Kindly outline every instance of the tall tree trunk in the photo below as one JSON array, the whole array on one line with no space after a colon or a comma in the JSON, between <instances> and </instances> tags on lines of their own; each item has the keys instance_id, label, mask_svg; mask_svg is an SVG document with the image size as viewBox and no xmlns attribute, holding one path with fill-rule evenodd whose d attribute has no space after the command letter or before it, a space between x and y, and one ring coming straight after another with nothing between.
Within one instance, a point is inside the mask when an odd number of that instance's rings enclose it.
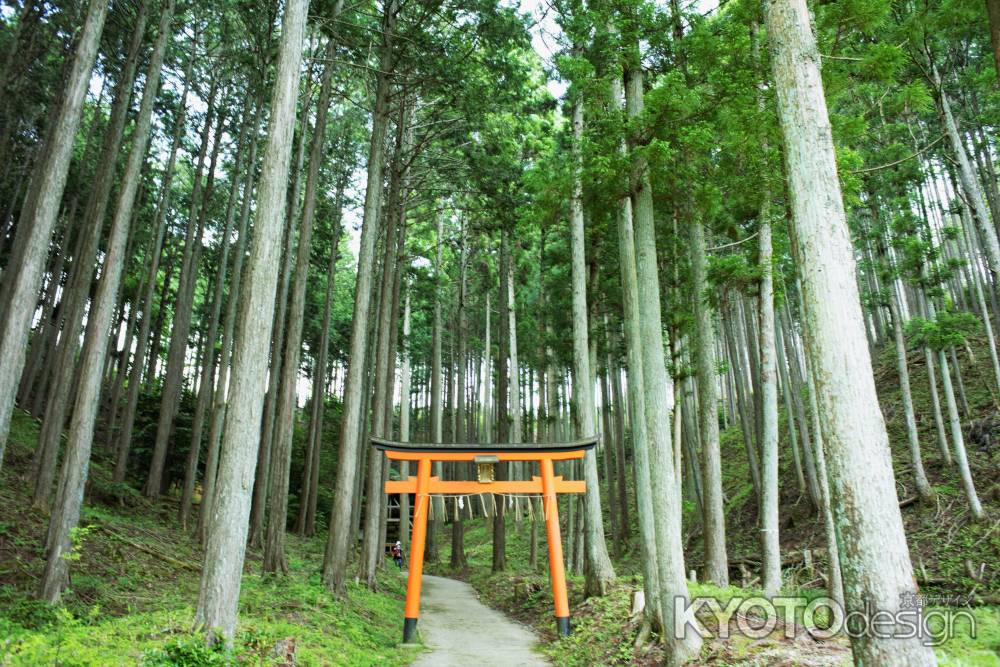
<instances>
[{"instance_id":1,"label":"tall tree trunk","mask_svg":"<svg viewBox=\"0 0 1000 667\"><path fill-rule=\"evenodd\" d=\"M694 348L698 395L698 423L701 436L702 454L703 506L703 530L705 550L704 579L720 587L729 585L722 481L717 388L717 363L715 357L715 333L712 314L707 298L707 269L704 230L701 220L695 219L690 222L691 239L690 244L694 314L696 330Z\"/></svg>"},{"instance_id":2,"label":"tall tree trunk","mask_svg":"<svg viewBox=\"0 0 1000 667\"><path fill-rule=\"evenodd\" d=\"M958 175L967 203L974 213L983 242L983 247L992 278L994 292L1000 282L1000 243L995 225L990 216L980 186L980 182L974 171L959 133L957 124L951 110L950 102L935 64L931 62L932 80L938 94L938 100L947 135L958 165Z\"/></svg>"},{"instance_id":3,"label":"tall tree trunk","mask_svg":"<svg viewBox=\"0 0 1000 667\"><path fill-rule=\"evenodd\" d=\"M971 513L975 520L982 520L985 515L975 487L968 461L964 440L964 436L946 354L944 349L938 349L937 354L938 366L941 376L946 402L951 439L954 455L963 489L969 503ZM936 320L936 311L932 298L927 298L925 302L928 318L932 321Z\"/></svg>"},{"instance_id":4,"label":"tall tree trunk","mask_svg":"<svg viewBox=\"0 0 1000 667\"><path fill-rule=\"evenodd\" d=\"M67 414L72 398L79 343L79 335L92 285L102 232L116 172L123 134L129 112L147 16L146 5L142 3L136 17L136 25L116 88L93 186L79 231L82 244L71 268L63 300L63 331L55 350L52 374L45 402L45 414L32 469L35 483L33 505L43 508L48 502L56 470L59 449Z\"/></svg>"},{"instance_id":5,"label":"tall tree trunk","mask_svg":"<svg viewBox=\"0 0 1000 667\"><path fill-rule=\"evenodd\" d=\"M296 403L296 388L299 371L305 305L320 166L324 160L325 136L332 89L333 63L327 62L324 67L313 132L296 257L294 278L292 283L282 370L278 400L275 440L276 446L271 456L270 493L271 506L265 545L263 571L286 573L288 568L284 550L287 516L289 483ZM328 58L333 56L335 41L330 39L325 53Z\"/></svg>"},{"instance_id":6,"label":"tall tree trunk","mask_svg":"<svg viewBox=\"0 0 1000 667\"><path fill-rule=\"evenodd\" d=\"M210 632L210 641L222 637L228 644L234 633L248 527L251 476L260 442L261 420L280 251L279 244L286 203L285 192L290 163L308 0L288 0L285 6L266 147L263 159L256 223L251 244L245 287L242 296L234 347L232 383L221 450L216 499L212 507L195 625Z\"/></svg>"},{"instance_id":7,"label":"tall tree trunk","mask_svg":"<svg viewBox=\"0 0 1000 667\"><path fill-rule=\"evenodd\" d=\"M385 156L385 140L389 118L389 78L394 66L392 34L399 8L398 0L390 0L386 6L382 23L382 43L375 95L375 104L368 162L368 176L361 233L348 365L339 442L340 452L334 501L330 516L330 529L323 566L323 579L327 587L339 594L344 593L349 545L355 530L350 519L352 507L352 492L358 467L362 410L364 402L364 373L367 366L366 343L371 297L374 250L382 191Z\"/></svg>"},{"instance_id":8,"label":"tall tree trunk","mask_svg":"<svg viewBox=\"0 0 1000 667\"><path fill-rule=\"evenodd\" d=\"M197 278L202 250L202 238L207 214L206 189L202 184L204 165L209 146L209 135L213 122L218 85L214 80L208 102L205 125L202 132L201 147L196 166L177 296L173 313L171 335L160 405L156 436L149 471L143 493L150 498L157 498L161 491L165 462L180 401ZM212 179L223 132L223 120L220 112L214 140L208 177Z\"/></svg>"},{"instance_id":9,"label":"tall tree trunk","mask_svg":"<svg viewBox=\"0 0 1000 667\"><path fill-rule=\"evenodd\" d=\"M220 446L225 421L235 328L242 287L242 276L246 255L250 210L255 179L256 159L259 142L259 121L263 106L263 86L256 96L251 144L247 163L248 169L245 184L243 188L241 213L226 308L219 359L220 368L211 413L202 495L199 511L197 531L199 541L203 543L207 540L207 530L214 502Z\"/></svg>"},{"instance_id":10,"label":"tall tree trunk","mask_svg":"<svg viewBox=\"0 0 1000 667\"><path fill-rule=\"evenodd\" d=\"M607 489L606 498L608 506L611 531L616 556L620 557L623 552L623 546L621 516L622 509L616 506L618 495L616 470L614 458L615 448L615 443L618 437L615 431L611 414L612 406L611 402L609 374L611 366L606 356L605 365L601 374L601 411L602 429L604 434L603 453L603 473ZM541 382L542 395L539 406L544 406L544 382Z\"/></svg>"},{"instance_id":11,"label":"tall tree trunk","mask_svg":"<svg viewBox=\"0 0 1000 667\"><path fill-rule=\"evenodd\" d=\"M966 282L971 284L971 288L975 296L976 307L984 326L993 370L995 385L1000 391L1000 360L992 317L987 305L983 288L976 262L973 238L974 231L969 216L968 208L963 205L961 217L961 231L958 236L961 255L968 258L973 268L971 279Z\"/></svg>"},{"instance_id":12,"label":"tall tree trunk","mask_svg":"<svg viewBox=\"0 0 1000 667\"><path fill-rule=\"evenodd\" d=\"M505 267L507 326L509 361L509 407L510 427L509 442L523 442L523 427L520 376L520 367L518 355L515 266L516 262L515 253L515 247L508 232L507 245L507 262Z\"/></svg>"},{"instance_id":13,"label":"tall tree trunk","mask_svg":"<svg viewBox=\"0 0 1000 667\"><path fill-rule=\"evenodd\" d=\"M762 406L761 449L761 535L763 558L763 584L765 595L774 596L780 592L782 580L779 534L779 525L778 410L778 388L777 383L773 277L770 208L770 192L765 188L759 223L759 260L761 273L759 299L760 359L761 401Z\"/></svg>"},{"instance_id":14,"label":"tall tree trunk","mask_svg":"<svg viewBox=\"0 0 1000 667\"><path fill-rule=\"evenodd\" d=\"M38 372L44 370L42 362L51 355L49 353L54 344L61 315L61 307L57 310L57 294L62 286L67 253L63 252L55 252L55 262L51 269L44 299L43 311L39 323L39 330L33 335L29 352L30 363L22 375L18 400L23 406L31 403L31 399L36 393L43 394L46 388L45 378L48 374ZM75 217L76 199L74 199L68 219ZM69 243L69 230L63 236L64 243ZM41 384L37 384L39 376L43 376Z\"/></svg>"},{"instance_id":15,"label":"tall tree trunk","mask_svg":"<svg viewBox=\"0 0 1000 667\"><path fill-rule=\"evenodd\" d=\"M780 319L776 323L775 345L778 371L786 410L787 421L797 485L800 495L804 495L811 500L811 496L808 492L800 448L798 427L804 416L797 411L801 404L801 400L797 403L793 399L791 385L786 358Z\"/></svg>"},{"instance_id":16,"label":"tall tree trunk","mask_svg":"<svg viewBox=\"0 0 1000 667\"><path fill-rule=\"evenodd\" d=\"M803 371L797 350L794 344L791 320L787 301L781 313L782 322L781 331L783 340L782 344L790 371L790 379L792 387L792 396L800 430L800 436L805 470L810 499L813 506L818 509L822 509L821 494L818 475L816 469L813 444L806 412L802 398L802 391L806 384L803 378Z\"/></svg>"},{"instance_id":17,"label":"tall tree trunk","mask_svg":"<svg viewBox=\"0 0 1000 667\"><path fill-rule=\"evenodd\" d=\"M223 234L221 238L216 278L209 317L196 408L192 425L191 445L188 456L179 515L181 525L186 531L190 517L200 456L205 417L213 398L216 362L215 349L223 298L231 235L235 218L236 200L239 191L245 142L251 120L250 110L247 110L237 142L237 152L235 156Z\"/></svg>"},{"instance_id":18,"label":"tall tree trunk","mask_svg":"<svg viewBox=\"0 0 1000 667\"><path fill-rule=\"evenodd\" d=\"M391 331L394 306L398 307L393 298L400 257L397 252L398 241L403 233L401 216L405 162L410 158L407 144L409 111L405 105L400 108L396 129L395 144L387 203L383 214L385 231L383 252L381 290L373 335L374 355L374 386L372 420L372 435L382 438L391 435L390 425L393 400L394 378L390 358L394 353L391 343ZM384 553L384 541L381 537L382 518L388 515L383 481L388 464L382 452L369 451L367 487L365 497L365 521L361 560L361 575L369 588L375 591L377 568Z\"/></svg>"},{"instance_id":19,"label":"tall tree trunk","mask_svg":"<svg viewBox=\"0 0 1000 667\"><path fill-rule=\"evenodd\" d=\"M582 165L581 144L583 137L583 101L578 97L573 106L573 154L574 166L573 187L570 209L573 351L575 385L573 395L575 404L576 428L578 436L582 438L598 432L591 371L587 298L586 290L587 278L582 190ZM584 455L583 470L587 488L584 505L586 538L586 595L604 596L616 575L608 553L605 539L597 463L597 451L591 450Z\"/></svg>"},{"instance_id":20,"label":"tall tree trunk","mask_svg":"<svg viewBox=\"0 0 1000 667\"><path fill-rule=\"evenodd\" d=\"M442 312L442 305L444 286L442 279L442 261L444 212L439 210L436 214L436 256L434 268L435 297L432 324L432 352L430 376L431 396L430 395L431 442L443 443L443 416L442 337L443 333ZM428 519L425 558L427 562L432 563L438 559L438 524L443 520L444 506L441 497L431 498L429 505L430 513ZM434 476L443 477L441 462L434 462L432 472Z\"/></svg>"},{"instance_id":21,"label":"tall tree trunk","mask_svg":"<svg viewBox=\"0 0 1000 667\"><path fill-rule=\"evenodd\" d=\"M484 386L483 397L482 438L482 443L491 443L493 431L492 425L493 401L492 391L493 387L491 330L491 303L489 286L485 290L484 298L485 302L484 307L484 348L483 381ZM484 275L489 276L488 267L484 267Z\"/></svg>"},{"instance_id":22,"label":"tall tree trunk","mask_svg":"<svg viewBox=\"0 0 1000 667\"><path fill-rule=\"evenodd\" d=\"M329 363L329 344L336 271L339 257L338 248L342 231L341 214L346 178L342 178L338 181L335 199L335 209L337 217L333 222L334 230L326 276L327 283L318 353L313 381L316 386L314 394L311 419L312 459L308 468L309 479L305 486L304 498L300 503L299 533L305 537L312 537L316 531L316 514L318 494L319 471L323 438L327 371Z\"/></svg>"},{"instance_id":23,"label":"tall tree trunk","mask_svg":"<svg viewBox=\"0 0 1000 667\"><path fill-rule=\"evenodd\" d=\"M275 441L275 424L279 392L285 361L284 353L290 280L295 259L298 239L297 233L301 220L298 209L299 193L304 162L310 99L311 95L307 94L300 113L302 119L292 171L292 185L288 192L288 198L281 265L272 333L268 386L264 401L261 445L258 450L251 505L249 545L260 548L264 537L265 521L269 504L270 484L272 468L272 452Z\"/></svg>"},{"instance_id":24,"label":"tall tree trunk","mask_svg":"<svg viewBox=\"0 0 1000 667\"><path fill-rule=\"evenodd\" d=\"M149 141L154 103L158 93L161 70L170 37L174 8L174 0L167 0L161 15L158 34L145 76L146 84L137 118L131 147L109 235L103 271L89 315L81 362L81 381L74 406L69 438L60 477L57 499L50 521L46 549L46 565L38 590L38 597L52 604L57 604L68 577L69 555L72 549L71 533L78 525L87 477L101 390L101 383L110 332L111 319L126 259L124 255L134 205Z\"/></svg>"},{"instance_id":25,"label":"tall tree trunk","mask_svg":"<svg viewBox=\"0 0 1000 667\"><path fill-rule=\"evenodd\" d=\"M723 299L725 316L723 325L729 358L729 367L734 377L733 382L743 438L751 481L753 485L755 502L760 502L760 482L759 459L755 442L757 420L754 418L753 397L746 381L746 368L751 362L743 356L746 350L741 348L737 333L740 327L740 321L737 305L737 299L727 292Z\"/></svg>"},{"instance_id":26,"label":"tall tree trunk","mask_svg":"<svg viewBox=\"0 0 1000 667\"><path fill-rule=\"evenodd\" d=\"M0 333L0 469L9 432L10 422L20 378L24 365L31 324L35 311L36 300L49 251L49 244L55 225L71 162L71 155L108 8L108 0L90 0L84 21L78 37L61 102L49 124L40 157L33 172L30 189L20 215L12 256L19 258L16 272L5 271L7 304Z\"/></svg>"},{"instance_id":27,"label":"tall tree trunk","mask_svg":"<svg viewBox=\"0 0 1000 667\"><path fill-rule=\"evenodd\" d=\"M659 551L653 519L653 493L650 479L652 463L645 416L645 399L640 306L636 268L635 241L631 201L626 190L619 199L617 210L617 222L623 304L625 348L627 357L629 406L632 411L630 419L634 460L638 523L642 556L646 617L649 623L663 626L661 599L662 593L658 567ZM622 97L621 83L617 79L612 82L612 97L615 109L619 107ZM626 147L622 143L618 149L624 153Z\"/></svg>"},{"instance_id":28,"label":"tall tree trunk","mask_svg":"<svg viewBox=\"0 0 1000 667\"><path fill-rule=\"evenodd\" d=\"M1000 0L986 0L990 31L990 35L995 67L998 79L1000 79Z\"/></svg>"},{"instance_id":29,"label":"tall tree trunk","mask_svg":"<svg viewBox=\"0 0 1000 667\"><path fill-rule=\"evenodd\" d=\"M400 441L405 443L410 441L411 364L410 345L411 312L409 286L406 290L403 316L401 350L402 364L401 368ZM410 499L409 494L400 494L400 540L404 554L408 552L409 547L410 527ZM400 461L400 478L404 480L409 479L409 461Z\"/></svg>"},{"instance_id":30,"label":"tall tree trunk","mask_svg":"<svg viewBox=\"0 0 1000 667\"><path fill-rule=\"evenodd\" d=\"M909 449L915 484L918 495L925 502L931 501L935 495L924 470L920 446L919 434L917 426L910 385L905 336L900 304L902 288L900 282L896 279L889 302L893 321L893 330L898 374L906 424Z\"/></svg>"},{"instance_id":31,"label":"tall tree trunk","mask_svg":"<svg viewBox=\"0 0 1000 667\"><path fill-rule=\"evenodd\" d=\"M783 135L798 258L802 273L805 329L817 387L833 509L839 536L845 548L841 550L848 613L872 608L891 612L899 611L905 595L917 594L896 493L887 434L879 406L863 329L864 325L855 276L855 260L843 205L819 66L820 60L805 0L770 0L765 6L780 124ZM918 639L886 638L864 635L850 638L856 662L884 666L936 665L933 650Z\"/></svg>"},{"instance_id":32,"label":"tall tree trunk","mask_svg":"<svg viewBox=\"0 0 1000 667\"><path fill-rule=\"evenodd\" d=\"M453 442L466 442L470 440L464 431L466 415L466 342L467 338L466 293L468 255L467 250L467 231L463 220L460 235L459 270L458 292L456 296L457 344L457 357L456 361L457 387L455 407L455 422L460 431L453 434ZM452 521L452 532L450 566L453 571L463 571L468 567L464 546L465 527L461 512L456 508ZM470 464L455 463L456 478L468 479Z\"/></svg>"},{"instance_id":33,"label":"tall tree trunk","mask_svg":"<svg viewBox=\"0 0 1000 667\"><path fill-rule=\"evenodd\" d=\"M673 632L678 600L686 600L688 594L681 533L681 508L675 488L678 471L674 469L669 416L673 407L673 385L667 373L664 352L652 190L645 158L633 147L631 183L631 194L635 225L635 259L639 308L638 323L642 339L643 388L645 392L643 413L646 421L650 462L650 488L652 493L654 538L657 542L657 559L661 612L665 635L670 637L666 644L667 663L683 664L693 659L700 651L702 640L700 635L689 630L681 633ZM638 58L633 54L627 71L626 106L630 119L643 114L643 72Z\"/></svg>"},{"instance_id":34,"label":"tall tree trunk","mask_svg":"<svg viewBox=\"0 0 1000 667\"><path fill-rule=\"evenodd\" d=\"M627 548L631 531L631 510L627 483L626 418L629 407L626 401L622 387L622 371L616 359L614 364L611 380L613 403L615 407L616 437L616 453L615 457L618 495L618 505L622 514L621 520L623 548ZM619 339L617 333L612 338L616 343Z\"/></svg>"},{"instance_id":35,"label":"tall tree trunk","mask_svg":"<svg viewBox=\"0 0 1000 667\"><path fill-rule=\"evenodd\" d=\"M512 373L509 375L509 323L507 267L509 260L509 241L505 230L501 230L500 254L498 264L498 281L500 290L499 309L498 353L496 367L496 434L498 443L511 442L508 406L508 392ZM492 573L500 572L506 569L506 537L505 504L502 497L493 496L494 510L492 520ZM509 479L510 465L506 463L501 463L496 466L496 478L501 481Z\"/></svg>"}]
</instances>

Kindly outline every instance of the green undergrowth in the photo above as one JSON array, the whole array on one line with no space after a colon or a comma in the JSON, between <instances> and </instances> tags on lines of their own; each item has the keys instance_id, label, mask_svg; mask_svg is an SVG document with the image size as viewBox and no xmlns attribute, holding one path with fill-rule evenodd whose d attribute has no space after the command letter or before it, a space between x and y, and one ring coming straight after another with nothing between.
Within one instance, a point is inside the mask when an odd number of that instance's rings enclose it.
<instances>
[{"instance_id":1,"label":"green undergrowth","mask_svg":"<svg viewBox=\"0 0 1000 667\"><path fill-rule=\"evenodd\" d=\"M260 552L249 550L242 583L237 637L231 650L211 649L191 630L200 579L201 550L196 541L181 530L175 519L177 504L169 498L155 505L137 498L121 497L110 505L95 499L109 478L98 464L75 540L71 585L60 606L51 606L31 598L43 566L41 544L47 520L42 512L31 510L27 484L22 478L37 434L37 423L19 411L15 416L4 469L0 474L0 665L189 665L263 665L292 664L350 666L407 664L413 652L397 647L405 584L396 572L387 572L379 581L378 594L351 582L344 600L331 596L319 575L324 540L288 537L289 574L283 578L260 575Z\"/></svg>"},{"instance_id":2,"label":"green undergrowth","mask_svg":"<svg viewBox=\"0 0 1000 667\"><path fill-rule=\"evenodd\" d=\"M466 554L469 566L463 573L450 571L448 549L442 549L438 561L427 565L429 573L466 579L476 590L483 602L530 626L541 636L541 650L555 665L569 667L597 665L657 665L664 659L654 634L651 641L637 650L633 645L641 624L641 615L632 615L633 594L643 586L639 574L620 575L605 597L584 598L584 577L567 574L573 630L569 638L556 637L544 539L540 543L539 563L535 569L529 566L529 525L510 522L507 535L507 571L491 573L491 534L485 521L466 522ZM732 631L729 639L707 639L699 662L695 663L744 667L772 665L843 666L852 664L846 636L821 641L810 637L803 627L796 624L792 638L785 637L783 625L765 639L752 639L737 632L735 619L729 623ZM956 624L956 634L935 649L942 667L1000 667L1000 609L982 606L966 610L976 618L976 637L968 637L968 624L964 619ZM688 586L691 597L714 597L723 607L732 597L756 597L762 594L758 588L733 586L722 588L694 582ZM800 597L803 605L824 592L819 588L786 590L785 594ZM713 634L718 634L718 625L706 612L698 616ZM795 618L801 621L801 606Z\"/></svg>"}]
</instances>

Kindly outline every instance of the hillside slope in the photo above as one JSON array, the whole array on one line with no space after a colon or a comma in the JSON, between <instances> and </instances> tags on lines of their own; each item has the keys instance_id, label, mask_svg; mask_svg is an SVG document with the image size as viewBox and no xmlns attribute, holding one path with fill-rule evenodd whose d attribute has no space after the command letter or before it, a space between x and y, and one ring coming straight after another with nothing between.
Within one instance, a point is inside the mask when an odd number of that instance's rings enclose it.
<instances>
[{"instance_id":1,"label":"hillside slope","mask_svg":"<svg viewBox=\"0 0 1000 667\"><path fill-rule=\"evenodd\" d=\"M346 600L333 599L320 580L323 539L304 540L289 534L289 576L278 579L260 576L260 552L249 550L242 586L238 635L232 653L207 649L199 637L190 634L199 585L201 550L197 542L181 531L176 520L176 500L152 504L124 488L110 485L110 475L99 463L92 467L87 503L76 536L70 588L60 608L32 600L31 593L42 569L42 542L47 523L45 513L32 509L25 479L37 433L37 423L20 411L15 417L5 465L0 477L0 665L219 665L223 664L368 665L405 664L412 652L396 647L402 614L403 580L396 572L387 572L380 583L380 594L351 583Z\"/></svg>"}]
</instances>

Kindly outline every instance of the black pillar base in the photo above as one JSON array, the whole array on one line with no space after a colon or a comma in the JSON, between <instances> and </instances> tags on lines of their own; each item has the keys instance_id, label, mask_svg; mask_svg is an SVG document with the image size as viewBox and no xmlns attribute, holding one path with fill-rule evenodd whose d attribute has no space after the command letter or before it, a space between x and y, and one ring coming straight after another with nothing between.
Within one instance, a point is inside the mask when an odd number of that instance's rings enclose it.
<instances>
[{"instance_id":1,"label":"black pillar base","mask_svg":"<svg viewBox=\"0 0 1000 667\"><path fill-rule=\"evenodd\" d=\"M403 643L406 644L412 643L416 630L418 619L416 618L404 618L403 635Z\"/></svg>"},{"instance_id":2,"label":"black pillar base","mask_svg":"<svg viewBox=\"0 0 1000 667\"><path fill-rule=\"evenodd\" d=\"M564 617L556 617L557 627L557 631L558 635L563 637L571 635L570 616L566 616Z\"/></svg>"}]
</instances>

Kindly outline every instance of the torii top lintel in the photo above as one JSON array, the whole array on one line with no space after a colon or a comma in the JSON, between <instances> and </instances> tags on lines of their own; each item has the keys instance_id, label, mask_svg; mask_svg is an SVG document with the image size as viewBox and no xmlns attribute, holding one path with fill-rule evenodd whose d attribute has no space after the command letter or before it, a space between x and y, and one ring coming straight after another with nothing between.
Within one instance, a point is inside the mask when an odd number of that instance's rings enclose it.
<instances>
[{"instance_id":1,"label":"torii top lintel","mask_svg":"<svg viewBox=\"0 0 1000 667\"><path fill-rule=\"evenodd\" d=\"M521 461L538 462L543 476L533 476L527 480L514 480L485 483L476 481L442 480L436 477L429 478L427 487L424 492L444 494L507 493L512 494L543 494L546 489L544 482L546 463L550 468L554 461L578 459L583 458L585 452L596 445L597 436L573 442L548 444L525 443L476 445L472 444L404 443L372 438L371 443L377 449L383 451L388 459L410 461L428 461L473 462L488 457L497 462ZM556 493L584 493L586 489L584 480L565 480L560 476L552 475L552 491ZM411 477L404 480L392 480L385 482L386 493L420 493L418 478Z\"/></svg>"},{"instance_id":2,"label":"torii top lintel","mask_svg":"<svg viewBox=\"0 0 1000 667\"><path fill-rule=\"evenodd\" d=\"M375 448L386 453L388 458L396 460L418 460L422 458L430 458L434 460L473 460L476 455L496 454L500 460L537 460L541 458L550 458L554 460L562 460L582 458L586 450L593 449L597 443L597 435L576 441L556 443L505 443L501 444L423 443L398 442L372 437L371 442ZM464 455L461 459L450 457L456 455Z\"/></svg>"}]
</instances>

